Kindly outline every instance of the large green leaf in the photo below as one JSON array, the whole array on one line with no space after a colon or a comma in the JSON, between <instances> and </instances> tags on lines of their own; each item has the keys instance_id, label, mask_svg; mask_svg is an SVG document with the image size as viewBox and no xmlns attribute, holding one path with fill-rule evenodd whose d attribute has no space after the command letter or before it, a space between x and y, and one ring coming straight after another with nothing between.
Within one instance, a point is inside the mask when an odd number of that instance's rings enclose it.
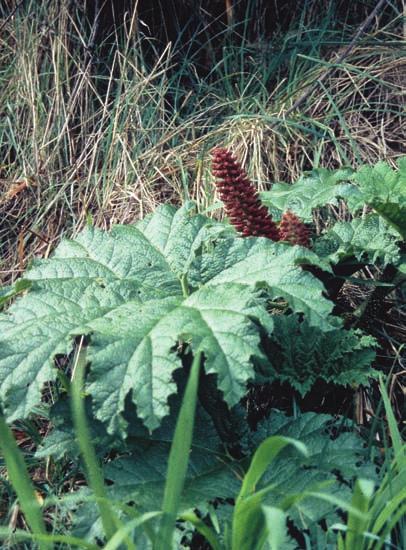
<instances>
[{"instance_id":1,"label":"large green leaf","mask_svg":"<svg viewBox=\"0 0 406 550\"><path fill-rule=\"evenodd\" d=\"M207 236L212 229L224 228L223 224L217 224L203 215L197 214L195 204L188 201L183 208L178 209L170 205L164 205L159 208L151 215L138 222L137 227L152 246L164 256L170 269L178 275L186 273L197 252Z\"/></svg>"},{"instance_id":2,"label":"large green leaf","mask_svg":"<svg viewBox=\"0 0 406 550\"><path fill-rule=\"evenodd\" d=\"M90 228L85 229L74 241L66 240L59 245L52 259L35 262L25 278L31 283L31 292L16 302L0 319L0 395L11 418L26 416L39 401L44 383L55 379L56 373L53 360L56 355L69 353L72 348L72 339L75 334L88 334L92 329L90 323L127 304L134 309L152 298L156 300L162 299L161 310L165 311L182 297L181 283L173 270L170 249L160 249L138 228L131 226L116 226L109 233ZM189 223L185 223L185 248L189 249L191 243L200 240L198 236L202 229L202 220L199 216L199 223L193 223L189 205L177 212L164 206L155 213L161 221L171 211L173 216L184 217ZM171 227L162 226L160 233L171 232Z\"/></svg>"},{"instance_id":3,"label":"large green leaf","mask_svg":"<svg viewBox=\"0 0 406 550\"><path fill-rule=\"evenodd\" d=\"M173 380L173 371L181 366L179 357L174 349L177 341L188 342L194 351L204 350L206 372L218 374L218 385L229 405L235 405L243 395L246 383L254 374L250 358L260 354L258 330L248 316L249 306L253 303L252 294L248 288L237 284L228 284L220 286L201 288L183 301L172 299L147 302L141 306L137 303L129 302L89 324L94 331L93 344L89 354L92 363L90 391L94 400L96 417L109 423L112 431L117 428L126 395L132 390L132 398L137 407L138 414L150 429L156 428L169 410L167 402L169 396L177 390Z\"/></svg>"},{"instance_id":4,"label":"large green leaf","mask_svg":"<svg viewBox=\"0 0 406 550\"><path fill-rule=\"evenodd\" d=\"M261 356L260 343L262 327L272 333L272 320L265 308L265 300L284 298L291 310L305 313L311 325L328 330L332 329L329 317L332 304L323 297L323 284L301 268L302 264L316 264L329 269L317 255L300 247L273 243L267 239L224 237L218 226L209 219L194 213L193 205L189 203L180 209L164 206L136 226L116 226L109 233L88 227L73 240L63 240L52 258L36 262L25 276L31 285L28 294L19 298L0 318L0 397L10 419L25 417L40 400L44 384L56 379L55 356L72 352L74 338L79 335L89 335L88 357L91 363L87 391L91 395L96 417L108 426L110 433L123 432L127 425L122 415L126 397L131 398L140 417L150 429L156 428L168 411L168 397L177 391L172 373L182 366L178 343L188 344L194 352L204 352L206 372L216 374L218 387L231 407L244 395L246 383L254 376L252 358Z\"/></svg>"},{"instance_id":5,"label":"large green leaf","mask_svg":"<svg viewBox=\"0 0 406 550\"><path fill-rule=\"evenodd\" d=\"M294 311L304 313L312 326L317 326L325 330L330 330L332 321L329 317L333 304L323 297L324 288L322 283L308 272L302 270L301 265L316 265L327 271L331 268L311 251L299 246L292 246L288 244L276 243L264 238L229 239L225 238L211 244L211 248L196 259L192 266L191 275L192 284L206 284L210 286L231 282L244 285L266 288L270 298L275 299L283 297Z\"/></svg>"},{"instance_id":6,"label":"large green leaf","mask_svg":"<svg viewBox=\"0 0 406 550\"><path fill-rule=\"evenodd\" d=\"M154 443L144 450L111 462L106 469L105 474L106 478L114 483L114 490L110 492L116 500L135 500L136 504L144 509L156 509L160 507L166 478L166 465L169 449L168 442L162 444ZM189 466L181 502L181 511L216 498L230 498L234 497L239 487L239 480L237 475L225 462L221 454L215 454L203 448L197 452L192 449L189 459Z\"/></svg>"},{"instance_id":7,"label":"large green leaf","mask_svg":"<svg viewBox=\"0 0 406 550\"><path fill-rule=\"evenodd\" d=\"M72 297L65 291L77 289L76 281L63 281L61 290L56 285L52 294L48 284L45 292L34 293L26 298L24 306L40 314L39 318L31 317L26 321L19 303L14 307L17 322L1 335L7 338L1 349L2 384L3 396L12 416L25 416L38 401L43 382L54 379L53 357L59 353L66 353L70 350L69 337L75 334L94 333L88 355L92 363L89 391L93 398L97 417L108 423L112 431L120 428L120 416L126 395L131 391L139 415L152 430L168 412L167 398L177 389L172 379L173 371L181 366L179 357L173 349L178 341L190 342L194 350L204 350L206 357L206 371L218 373L218 384L229 404L234 404L242 397L246 383L254 374L249 358L258 354L259 334L248 313L252 313L253 298L248 288L241 285L225 285L221 287L203 288L182 301L180 296L143 302L138 299L125 301L121 292L112 293L107 285L102 290L98 299L97 287L92 289L90 304L80 295Z\"/></svg>"},{"instance_id":8,"label":"large green leaf","mask_svg":"<svg viewBox=\"0 0 406 550\"><path fill-rule=\"evenodd\" d=\"M149 245L141 233L135 227L118 227L108 234L94 229L87 229L74 241L66 241L58 248L54 258L36 263L26 276L31 283L31 292L16 302L0 319L0 393L11 418L26 416L39 400L44 382L55 379L56 373L53 362L55 355L69 353L73 334L88 334L91 329L89 323L126 303L140 304L152 295L166 297L181 294L181 285L175 275L169 270L164 257Z\"/></svg>"},{"instance_id":9,"label":"large green leaf","mask_svg":"<svg viewBox=\"0 0 406 550\"><path fill-rule=\"evenodd\" d=\"M165 418L161 426L150 434L141 426L131 429L131 437L129 443L133 447L128 454L106 464L105 469L105 477L112 482L111 496L119 500L134 500L137 507L147 510L160 508L166 479L167 462L173 435L176 412L174 409L175 414ZM194 434L181 504L182 510L203 504L214 498L232 498L239 490L240 480L230 461L224 453L223 446L210 419L202 408L198 406L196 414Z\"/></svg>"},{"instance_id":10,"label":"large green leaf","mask_svg":"<svg viewBox=\"0 0 406 550\"><path fill-rule=\"evenodd\" d=\"M317 241L314 246L314 251L325 259L335 263L350 257L355 256L358 260L367 259L371 262L375 262L380 261L384 264L397 262L399 258L399 248L396 243L399 239L395 231L389 227L387 223L379 216L375 214L370 214L362 218L356 218L349 222L338 222Z\"/></svg>"},{"instance_id":11,"label":"large green leaf","mask_svg":"<svg viewBox=\"0 0 406 550\"><path fill-rule=\"evenodd\" d=\"M323 538L317 522L325 518L328 526L338 520L334 504L309 496L301 499L297 497L306 492L316 491L338 498L347 503L351 500L351 481L360 476L375 478L374 466L365 466L365 455L361 440L348 421L321 414L305 413L297 418L289 417L278 411L272 410L270 418L260 423L256 432L248 433L243 442L247 459L231 461L223 453L221 443L206 413L199 407L197 413L193 442L180 511L196 507L205 513L209 502L215 501L220 505L216 512L221 515L223 508L220 503L237 496L240 490L244 471L250 464L249 458L264 440L273 435L293 438L305 444L310 456L306 458L289 446L273 461L256 487L258 491L272 483L272 488L264 501L266 505L284 508L291 520L301 529L309 529L312 536ZM150 434L141 426L130 427L131 435L124 450L125 455L112 460L105 465L105 476L111 484L109 488L111 499L123 502L132 502L138 511L157 509L161 503L165 482L167 459L172 438L174 417L165 418L161 427ZM230 522L233 508L229 506L223 522ZM133 448L129 451L129 442Z\"/></svg>"},{"instance_id":12,"label":"large green leaf","mask_svg":"<svg viewBox=\"0 0 406 550\"><path fill-rule=\"evenodd\" d=\"M351 498L350 484L356 477L365 476L374 479L376 475L373 466L366 466L366 458L360 438L341 420L334 419L328 415L312 413L305 413L297 418L289 417L278 411L273 410L269 419L262 422L255 433L247 436L246 443L248 449L254 449L265 439L271 435L280 435L298 440L305 444L309 454L305 459L287 447L272 464L259 485L258 490L271 484L272 488L265 500L268 505L285 508L291 502L288 514L300 529L308 528L322 518L329 524L337 520L336 507L326 501L311 497L296 499L297 495L316 490L349 503Z\"/></svg>"},{"instance_id":13,"label":"large green leaf","mask_svg":"<svg viewBox=\"0 0 406 550\"><path fill-rule=\"evenodd\" d=\"M175 399L171 415L165 418L160 427L151 433L136 419L129 427L129 436L125 442L121 441L117 448L110 444L109 448L119 449L119 456L106 463L104 467L104 476L108 483L108 492L112 503L129 504L137 512L156 510L161 508L167 474L168 458L179 408L179 399ZM180 505L180 512L197 506L204 509L209 501L218 498L231 499L237 494L240 486L239 464L234 462L226 455L221 441L207 413L198 404L196 413L193 439L186 478ZM74 532L76 536L80 536L92 541L102 537L102 531L95 504L87 501L88 491L79 491L70 503L68 498L65 505L66 512L72 512ZM139 540L139 548L150 548L146 540ZM127 523L132 516L122 516L123 523Z\"/></svg>"},{"instance_id":14,"label":"large green leaf","mask_svg":"<svg viewBox=\"0 0 406 550\"><path fill-rule=\"evenodd\" d=\"M295 184L278 183L273 185L271 190L261 193L261 197L266 205L272 208L276 208L284 212L288 210L292 211L305 221L312 221L312 215L313 209L330 204L337 204L337 198L346 198L352 195L356 191L354 187L348 183L342 183L348 181L353 171L349 169L343 169L332 171L321 168L313 170L309 175L302 176Z\"/></svg>"},{"instance_id":15,"label":"large green leaf","mask_svg":"<svg viewBox=\"0 0 406 550\"><path fill-rule=\"evenodd\" d=\"M358 185L359 189L358 194L351 197L349 204L355 210L362 208L363 204L368 204L394 228L401 235L403 239L406 239L406 156L397 160L397 170L392 169L389 164L383 161L378 162L375 166L362 166L356 173L353 178Z\"/></svg>"}]
</instances>

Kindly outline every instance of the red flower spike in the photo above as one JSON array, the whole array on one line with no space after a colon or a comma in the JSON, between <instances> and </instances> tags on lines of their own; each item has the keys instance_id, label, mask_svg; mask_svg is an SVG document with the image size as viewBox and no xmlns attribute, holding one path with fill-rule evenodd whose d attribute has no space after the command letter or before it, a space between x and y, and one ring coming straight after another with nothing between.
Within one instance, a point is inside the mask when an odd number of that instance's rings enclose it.
<instances>
[{"instance_id":1,"label":"red flower spike","mask_svg":"<svg viewBox=\"0 0 406 550\"><path fill-rule=\"evenodd\" d=\"M286 211L282 216L281 221L279 225L279 233L281 241L287 241L293 244L297 244L306 247L310 247L310 234L309 230L305 225L295 214L290 211Z\"/></svg>"},{"instance_id":2,"label":"red flower spike","mask_svg":"<svg viewBox=\"0 0 406 550\"><path fill-rule=\"evenodd\" d=\"M280 238L277 226L265 207L261 204L258 193L253 184L249 180L247 175L235 158L229 151L223 148L217 148L212 151L212 173L217 178L216 185L219 195L224 204L224 209L231 222L238 231L244 236L253 236L266 237L277 242Z\"/></svg>"}]
</instances>

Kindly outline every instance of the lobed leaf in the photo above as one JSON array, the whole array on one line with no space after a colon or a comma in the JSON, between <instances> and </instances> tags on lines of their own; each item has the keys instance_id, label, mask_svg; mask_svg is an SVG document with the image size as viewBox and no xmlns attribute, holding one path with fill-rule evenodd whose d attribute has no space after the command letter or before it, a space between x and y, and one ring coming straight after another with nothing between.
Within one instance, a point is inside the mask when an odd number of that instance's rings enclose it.
<instances>
[{"instance_id":1,"label":"lobed leaf","mask_svg":"<svg viewBox=\"0 0 406 550\"><path fill-rule=\"evenodd\" d=\"M328 526L338 519L334 505L313 497L297 498L303 493L314 490L335 496L348 503L352 500L348 484L357 477L377 477L372 465L365 467L366 458L359 436L344 425L343 421L324 414L310 413L301 414L298 418L289 417L278 411L272 410L270 418L260 423L257 431L246 438L246 447L255 449L259 443L271 435L283 436L299 440L307 447L309 458L303 458L291 449L286 448L265 474L257 489L271 485L273 486L265 500L265 504L283 508L290 507L288 515L300 529L308 528L324 518Z\"/></svg>"},{"instance_id":2,"label":"lobed leaf","mask_svg":"<svg viewBox=\"0 0 406 550\"><path fill-rule=\"evenodd\" d=\"M304 221L308 222L312 221L312 213L315 208L331 204L337 204L337 199L351 197L356 191L355 187L348 183L342 183L349 180L353 170L345 168L333 171L322 168L313 170L309 175L302 176L295 184L277 183L273 185L271 190L260 194L265 205L276 208L283 212L289 210L295 213Z\"/></svg>"},{"instance_id":3,"label":"lobed leaf","mask_svg":"<svg viewBox=\"0 0 406 550\"><path fill-rule=\"evenodd\" d=\"M165 258L170 270L179 275L187 273L190 265L209 232L216 228L216 226L225 227L221 224L217 224L212 220L196 212L196 205L189 200L180 210L170 205L164 205L160 207L151 215L138 222L136 227L140 231L153 247L157 249Z\"/></svg>"},{"instance_id":4,"label":"lobed leaf","mask_svg":"<svg viewBox=\"0 0 406 550\"><path fill-rule=\"evenodd\" d=\"M237 403L244 393L246 382L255 375L249 358L259 354L259 334L248 313L252 300L252 294L245 286L228 284L220 287L205 287L194 293L185 300L174 299L151 301L141 306L136 303L128 303L90 324L94 332L89 356L92 362L90 392L93 396L96 417L108 423L111 431L118 429L126 395L132 390L132 398L137 407L137 413L151 430L156 428L164 416L169 413L168 397L177 390L172 378L173 371L182 365L174 347L178 341L189 343L195 353L204 351L206 372L218 374L218 385L230 406Z\"/></svg>"},{"instance_id":5,"label":"lobed leaf","mask_svg":"<svg viewBox=\"0 0 406 550\"><path fill-rule=\"evenodd\" d=\"M371 367L376 355L374 349L376 342L372 337L364 335L360 331L339 329L324 333L320 330L309 325L305 320L301 322L296 315L284 316L279 316L274 317L274 328L268 350L268 360L264 365L262 373L266 379L276 379L283 382L287 382L297 390L301 395L305 395L320 379L339 385L347 385L353 387L363 384L368 385L370 379L378 374Z\"/></svg>"},{"instance_id":6,"label":"lobed leaf","mask_svg":"<svg viewBox=\"0 0 406 550\"><path fill-rule=\"evenodd\" d=\"M354 195L349 202L350 206L355 210L362 208L364 204L368 204L382 217L405 239L406 237L406 156L397 160L397 170L392 169L389 164L383 161L378 162L375 166L362 166L356 173L353 178L359 188L358 195Z\"/></svg>"},{"instance_id":7,"label":"lobed leaf","mask_svg":"<svg viewBox=\"0 0 406 550\"><path fill-rule=\"evenodd\" d=\"M260 345L262 327L272 333L272 319L266 310L266 299L284 299L290 309L305 314L311 325L326 330L333 330L330 315L332 304L322 296L324 288L321 282L300 267L304 264L314 264L328 271L329 265L308 249L257 238L244 239L229 236L208 218L195 214L193 205L188 203L180 210L165 205L136 226L115 226L109 233L88 227L73 240L64 240L50 259L35 262L24 278L32 286L27 294L19 298L0 318L0 396L10 420L27 416L40 401L44 384L56 379L55 356L71 354L75 337L83 334L89 336L88 357L91 362L87 390L92 399L95 417L106 424L110 433L124 433L128 425L122 414L127 397L136 405L138 415L150 430L156 428L169 411L168 398L177 390L172 374L182 366L178 344L188 345L195 352L204 352L206 373L216 374L218 387L231 407L244 395L247 382L254 377L252 359L262 357Z\"/></svg>"},{"instance_id":8,"label":"lobed leaf","mask_svg":"<svg viewBox=\"0 0 406 550\"><path fill-rule=\"evenodd\" d=\"M331 268L316 256L313 252L299 246L292 246L288 244L276 243L264 238L246 238L244 239L221 239L210 252L204 253L194 262L191 280L195 285L199 282L211 286L231 282L257 288L266 288L269 297L273 299L282 298L286 300L293 311L304 313L312 326L318 326L324 330L332 329L330 314L333 304L323 297L324 285L308 272L304 271L300 266L309 264L318 266L327 271Z\"/></svg>"},{"instance_id":9,"label":"lobed leaf","mask_svg":"<svg viewBox=\"0 0 406 550\"><path fill-rule=\"evenodd\" d=\"M356 218L349 222L338 222L317 241L314 246L314 252L318 254L323 258L333 263L337 263L342 260L355 256L358 260L367 259L371 262L381 261L385 265L389 263L396 263L399 259L399 247L397 246L398 236L381 217L374 214L370 214L362 218Z\"/></svg>"}]
</instances>

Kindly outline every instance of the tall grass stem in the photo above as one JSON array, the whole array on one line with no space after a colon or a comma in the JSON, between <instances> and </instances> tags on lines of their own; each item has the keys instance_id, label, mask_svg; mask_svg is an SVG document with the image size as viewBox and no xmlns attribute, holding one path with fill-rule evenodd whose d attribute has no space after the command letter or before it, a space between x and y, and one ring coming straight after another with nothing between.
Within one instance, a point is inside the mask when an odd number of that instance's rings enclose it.
<instances>
[{"instance_id":1,"label":"tall grass stem","mask_svg":"<svg viewBox=\"0 0 406 550\"><path fill-rule=\"evenodd\" d=\"M97 498L97 502L103 527L107 540L111 539L116 530L117 518L114 522L115 513L107 503L108 496L105 489L104 480L101 469L97 459L94 447L92 443L92 436L87 423L83 393L83 387L86 364L86 349L83 345L83 339L82 337L75 356L74 367L71 388L71 407L73 420L77 441L84 463L86 476L90 487Z\"/></svg>"},{"instance_id":2,"label":"tall grass stem","mask_svg":"<svg viewBox=\"0 0 406 550\"><path fill-rule=\"evenodd\" d=\"M178 418L168 461L167 478L165 486L162 508L164 515L158 535L156 550L168 550L171 546L176 518L180 505L182 492L186 476L189 459L189 455L192 443L199 377L200 367L202 359L202 352L198 351L194 358Z\"/></svg>"},{"instance_id":3,"label":"tall grass stem","mask_svg":"<svg viewBox=\"0 0 406 550\"><path fill-rule=\"evenodd\" d=\"M34 535L42 536L46 534L46 529L42 514L41 508L37 499L34 487L29 476L28 471L22 453L18 447L11 430L6 423L3 415L0 413L0 446L6 465L9 478L17 494L20 506L27 522ZM43 539L38 543L40 550L51 550L54 546Z\"/></svg>"}]
</instances>

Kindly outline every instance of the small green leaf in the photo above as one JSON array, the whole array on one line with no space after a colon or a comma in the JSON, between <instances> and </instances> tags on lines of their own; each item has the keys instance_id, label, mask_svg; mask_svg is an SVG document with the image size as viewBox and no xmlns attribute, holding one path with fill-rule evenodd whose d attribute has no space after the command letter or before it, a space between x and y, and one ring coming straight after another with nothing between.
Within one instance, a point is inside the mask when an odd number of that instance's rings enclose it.
<instances>
[{"instance_id":1,"label":"small green leaf","mask_svg":"<svg viewBox=\"0 0 406 550\"><path fill-rule=\"evenodd\" d=\"M17 295L30 288L31 284L30 281L23 279L18 279L13 285L5 286L0 288L0 309L2 309L7 302Z\"/></svg>"}]
</instances>

